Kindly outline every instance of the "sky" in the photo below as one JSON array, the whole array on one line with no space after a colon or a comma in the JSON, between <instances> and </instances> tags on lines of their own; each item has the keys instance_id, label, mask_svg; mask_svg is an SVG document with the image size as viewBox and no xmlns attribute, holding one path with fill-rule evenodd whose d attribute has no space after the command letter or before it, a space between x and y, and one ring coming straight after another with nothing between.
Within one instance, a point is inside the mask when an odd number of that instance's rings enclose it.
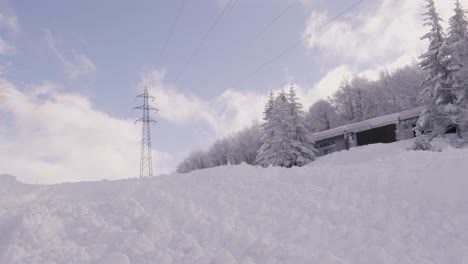
<instances>
[{"instance_id":1,"label":"sky","mask_svg":"<svg viewBox=\"0 0 468 264\"><path fill-rule=\"evenodd\" d=\"M421 15L424 11L424 0L366 0L330 25L320 30L322 25L357 2L348 0L141 0L136 2L119 0L52 1L0 0L0 173L15 175L20 181L43 184L65 182L131 178L139 175L141 125L133 122L142 114L131 109L142 103L134 98L147 86L156 99L151 103L160 110L152 116L159 122L152 127L153 169L156 175L173 172L177 164L191 151L206 148L217 139L227 136L261 119L263 107L270 91L277 91L294 84L305 108L336 91L342 79L357 75L375 79L382 69L392 70L415 62L428 45L419 38L428 31L422 25ZM437 7L445 22L450 17L454 4L453 0L436 0ZM302 39L306 41L260 70L256 69ZM215 21L220 22L210 30Z\"/></svg>"}]
</instances>

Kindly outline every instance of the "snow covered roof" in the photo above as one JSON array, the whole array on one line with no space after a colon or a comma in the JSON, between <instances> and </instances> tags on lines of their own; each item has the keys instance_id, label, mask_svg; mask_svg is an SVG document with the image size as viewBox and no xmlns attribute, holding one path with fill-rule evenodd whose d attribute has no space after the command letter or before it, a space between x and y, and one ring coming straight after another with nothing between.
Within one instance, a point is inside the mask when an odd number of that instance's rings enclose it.
<instances>
[{"instance_id":1,"label":"snow covered roof","mask_svg":"<svg viewBox=\"0 0 468 264\"><path fill-rule=\"evenodd\" d=\"M378 127L380 127L392 124L396 124L400 120L406 120L414 118L419 117L424 108L425 107L420 107L408 110L397 113L387 115L366 120L356 123L346 125L338 127L328 130L312 134L312 140L318 141L343 135L350 132L355 133Z\"/></svg>"}]
</instances>

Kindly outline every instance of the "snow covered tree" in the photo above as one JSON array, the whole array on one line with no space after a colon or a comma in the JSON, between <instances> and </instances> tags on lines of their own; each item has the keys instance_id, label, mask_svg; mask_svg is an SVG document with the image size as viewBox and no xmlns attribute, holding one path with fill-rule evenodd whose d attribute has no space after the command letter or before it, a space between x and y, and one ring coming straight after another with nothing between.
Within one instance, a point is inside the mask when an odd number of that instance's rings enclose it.
<instances>
[{"instance_id":1,"label":"snow covered tree","mask_svg":"<svg viewBox=\"0 0 468 264\"><path fill-rule=\"evenodd\" d=\"M293 152L295 157L293 161L293 166L303 166L307 164L316 159L315 153L316 149L314 148L313 143L309 138L310 134L309 130L306 128L304 120L304 113L302 104L300 103L295 90L291 85L288 96L289 109L291 118L290 118L292 129L292 136L291 134Z\"/></svg>"},{"instance_id":2,"label":"snow covered tree","mask_svg":"<svg viewBox=\"0 0 468 264\"><path fill-rule=\"evenodd\" d=\"M468 121L467 119L468 107L468 26L468 21L466 16L466 12L462 7L459 1L457 0L455 4L454 14L449 21L449 29L446 48L444 51L449 57L449 68L452 72L450 82L452 88L456 97L455 105L456 115L455 123L466 130Z\"/></svg>"},{"instance_id":3,"label":"snow covered tree","mask_svg":"<svg viewBox=\"0 0 468 264\"><path fill-rule=\"evenodd\" d=\"M239 164L243 162L252 165L256 165L256 159L258 152L261 147L261 127L259 123L255 123L251 126L235 134L229 138L230 144L229 163L234 164Z\"/></svg>"},{"instance_id":4,"label":"snow covered tree","mask_svg":"<svg viewBox=\"0 0 468 264\"><path fill-rule=\"evenodd\" d=\"M301 104L299 102L294 88L291 88L288 95L283 91L272 100L270 95L270 100L267 104L266 109L270 109L270 111L264 111L265 122L262 126L262 135L261 139L262 145L257 156L257 164L266 167L270 165L286 167L298 166L302 166L312 161L316 158L314 152L313 144L308 137L309 133L304 124L304 115Z\"/></svg>"},{"instance_id":5,"label":"snow covered tree","mask_svg":"<svg viewBox=\"0 0 468 264\"><path fill-rule=\"evenodd\" d=\"M291 167L294 165L295 157L293 149L291 136L293 130L290 112L290 107L286 93L283 91L275 97L267 120L265 112L265 116L266 121L262 126L262 137L261 139L262 145L256 158L257 164L266 167L270 165L286 167Z\"/></svg>"},{"instance_id":6,"label":"snow covered tree","mask_svg":"<svg viewBox=\"0 0 468 264\"><path fill-rule=\"evenodd\" d=\"M211 161L209 156L207 152L201 151L194 151L185 159L178 166L176 170L179 173L186 173L195 170L208 168L212 167Z\"/></svg>"},{"instance_id":7,"label":"snow covered tree","mask_svg":"<svg viewBox=\"0 0 468 264\"><path fill-rule=\"evenodd\" d=\"M418 99L423 88L421 84L424 80L426 75L419 65L413 64L396 70L392 72L386 71L382 71L378 80L371 81L363 77L355 77L349 80L345 79L340 85L337 91L327 100L335 109L338 118L337 118L335 126L363 121L367 119L384 115L391 114L421 106L423 104ZM315 130L312 126L308 130Z\"/></svg>"},{"instance_id":8,"label":"snow covered tree","mask_svg":"<svg viewBox=\"0 0 468 264\"><path fill-rule=\"evenodd\" d=\"M228 164L228 160L230 153L230 143L228 139L227 138L223 138L223 139L216 141L210 148L208 152L211 162L211 166L214 167L218 166L227 165Z\"/></svg>"},{"instance_id":9,"label":"snow covered tree","mask_svg":"<svg viewBox=\"0 0 468 264\"><path fill-rule=\"evenodd\" d=\"M265 105L264 114L263 112L264 116L263 118L265 122L269 120L271 116L271 112L273 107L274 101L274 96L273 92L270 92L269 98L267 104Z\"/></svg>"},{"instance_id":10,"label":"snow covered tree","mask_svg":"<svg viewBox=\"0 0 468 264\"><path fill-rule=\"evenodd\" d=\"M328 101L324 100L319 100L310 107L309 110L305 116L305 124L307 128L310 132L319 132L323 131L328 130L336 126L338 117L336 110Z\"/></svg>"},{"instance_id":11,"label":"snow covered tree","mask_svg":"<svg viewBox=\"0 0 468 264\"><path fill-rule=\"evenodd\" d=\"M195 170L220 166L231 164L239 164L243 162L253 165L256 165L256 157L261 145L260 139L261 137L261 128L258 123L254 123L253 125L233 134L233 135L218 140L211 145L207 151L201 151L201 150L193 152L180 163L177 168L177 172L182 173L186 173Z\"/></svg>"},{"instance_id":12,"label":"snow covered tree","mask_svg":"<svg viewBox=\"0 0 468 264\"><path fill-rule=\"evenodd\" d=\"M370 95L371 82L365 78L361 77L356 77L350 81L348 80L343 81L339 88L330 99L331 102L337 111L342 120L346 123L350 123L359 122L376 116L376 110L377 106Z\"/></svg>"},{"instance_id":13,"label":"snow covered tree","mask_svg":"<svg viewBox=\"0 0 468 264\"><path fill-rule=\"evenodd\" d=\"M445 134L446 130L450 127L456 125L455 120L457 115L455 106L456 96L451 84L451 76L452 72L449 66L451 58L447 52L448 51L443 30L440 24L441 20L436 10L433 0L426 0L427 4L427 11L424 15L424 25L430 27L430 32L421 38L429 40L429 47L427 52L422 55L420 65L426 73L427 78L423 83L424 88L420 96L420 99L426 107L418 120L416 129L421 132L429 135L429 139Z\"/></svg>"},{"instance_id":14,"label":"snow covered tree","mask_svg":"<svg viewBox=\"0 0 468 264\"><path fill-rule=\"evenodd\" d=\"M339 88L329 99L329 100L335 108L340 116L344 121L348 123L352 122L356 122L356 114L355 105L353 102L353 88L348 80L344 80L341 84Z\"/></svg>"},{"instance_id":15,"label":"snow covered tree","mask_svg":"<svg viewBox=\"0 0 468 264\"><path fill-rule=\"evenodd\" d=\"M372 101L376 103L377 107L376 111L379 116L389 114L396 113L401 111L411 109L421 105L418 100L418 96L421 92L422 88L421 83L424 81L425 77L424 73L418 65L409 65L391 72L385 70L381 72L379 80L373 82L372 85L375 91L371 93Z\"/></svg>"}]
</instances>

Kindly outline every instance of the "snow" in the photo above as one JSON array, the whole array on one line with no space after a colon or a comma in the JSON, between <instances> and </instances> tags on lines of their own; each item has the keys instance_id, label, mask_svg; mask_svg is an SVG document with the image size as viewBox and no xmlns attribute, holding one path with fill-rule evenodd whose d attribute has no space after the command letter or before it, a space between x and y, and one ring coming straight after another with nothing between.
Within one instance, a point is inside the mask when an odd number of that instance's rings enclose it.
<instances>
[{"instance_id":1,"label":"snow","mask_svg":"<svg viewBox=\"0 0 468 264\"><path fill-rule=\"evenodd\" d=\"M453 149L446 147L440 152L406 151L412 141L389 144L379 144L356 148L325 156L305 167L288 169L275 167L263 168L246 165L228 166L152 178L45 185L31 185L18 182L10 176L0 176L0 263L97 263L101 264L154 263L265 263L372 264L381 263L468 264L468 161L468 149Z\"/></svg>"}]
</instances>

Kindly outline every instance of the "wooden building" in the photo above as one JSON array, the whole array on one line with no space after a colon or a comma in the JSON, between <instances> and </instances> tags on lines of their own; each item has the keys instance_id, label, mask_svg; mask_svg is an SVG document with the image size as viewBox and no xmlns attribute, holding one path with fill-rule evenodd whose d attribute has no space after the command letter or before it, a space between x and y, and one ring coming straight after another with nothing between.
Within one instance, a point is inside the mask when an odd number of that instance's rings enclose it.
<instances>
[{"instance_id":1,"label":"wooden building","mask_svg":"<svg viewBox=\"0 0 468 264\"><path fill-rule=\"evenodd\" d=\"M423 107L413 109L404 111L397 113L379 117L348 125L342 126L325 131L312 134L311 138L315 143L315 147L320 151L319 155L326 155L337 151L346 150L353 147L379 143L389 143L412 138L416 135L413 130L419 117L423 110Z\"/></svg>"}]
</instances>

